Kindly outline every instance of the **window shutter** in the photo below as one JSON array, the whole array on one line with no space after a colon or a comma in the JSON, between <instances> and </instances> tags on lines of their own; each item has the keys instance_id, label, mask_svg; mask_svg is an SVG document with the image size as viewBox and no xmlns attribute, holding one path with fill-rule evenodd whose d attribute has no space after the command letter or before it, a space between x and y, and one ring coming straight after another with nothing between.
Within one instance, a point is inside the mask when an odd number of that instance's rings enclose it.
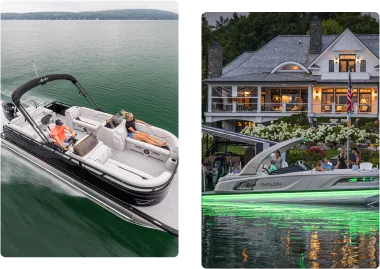
<instances>
[{"instance_id":1,"label":"window shutter","mask_svg":"<svg viewBox=\"0 0 380 269\"><path fill-rule=\"evenodd\" d=\"M361 60L360 65L360 72L366 72L366 60Z\"/></svg>"},{"instance_id":2,"label":"window shutter","mask_svg":"<svg viewBox=\"0 0 380 269\"><path fill-rule=\"evenodd\" d=\"M334 60L329 60L329 72L334 72Z\"/></svg>"}]
</instances>

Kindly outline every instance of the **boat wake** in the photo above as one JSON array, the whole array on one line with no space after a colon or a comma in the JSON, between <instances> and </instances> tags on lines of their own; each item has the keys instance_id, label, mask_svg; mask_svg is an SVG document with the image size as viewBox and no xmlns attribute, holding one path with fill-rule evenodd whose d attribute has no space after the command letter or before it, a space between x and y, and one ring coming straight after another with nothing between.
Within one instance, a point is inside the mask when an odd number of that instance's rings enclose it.
<instances>
[{"instance_id":1,"label":"boat wake","mask_svg":"<svg viewBox=\"0 0 380 269\"><path fill-rule=\"evenodd\" d=\"M32 184L44 186L48 187L54 191L68 195L78 197L85 197L83 194L75 190L69 186L62 182L58 180L52 175L36 166L28 161L7 149L1 146L1 184L11 184L15 182L22 183L22 182ZM6 124L8 121L1 112L1 127ZM3 90L2 88L2 95L9 96ZM43 100L34 97L38 102L42 102ZM9 101L7 100L1 100L4 101Z\"/></svg>"}]
</instances>

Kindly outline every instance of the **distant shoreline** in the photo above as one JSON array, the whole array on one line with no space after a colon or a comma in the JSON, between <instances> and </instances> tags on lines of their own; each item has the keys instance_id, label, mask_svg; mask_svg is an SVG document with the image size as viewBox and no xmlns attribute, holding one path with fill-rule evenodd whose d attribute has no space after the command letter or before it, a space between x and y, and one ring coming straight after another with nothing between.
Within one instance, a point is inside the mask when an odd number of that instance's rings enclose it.
<instances>
[{"instance_id":1,"label":"distant shoreline","mask_svg":"<svg viewBox=\"0 0 380 269\"><path fill-rule=\"evenodd\" d=\"M150 9L125 9L121 10L110 10L104 11L82 12L40 12L18 13L1 13L1 20L68 20L178 20L178 14L173 12L160 10Z\"/></svg>"},{"instance_id":2,"label":"distant shoreline","mask_svg":"<svg viewBox=\"0 0 380 269\"><path fill-rule=\"evenodd\" d=\"M94 19L0 19L3 21L178 21L178 19L100 19L98 20Z\"/></svg>"}]
</instances>

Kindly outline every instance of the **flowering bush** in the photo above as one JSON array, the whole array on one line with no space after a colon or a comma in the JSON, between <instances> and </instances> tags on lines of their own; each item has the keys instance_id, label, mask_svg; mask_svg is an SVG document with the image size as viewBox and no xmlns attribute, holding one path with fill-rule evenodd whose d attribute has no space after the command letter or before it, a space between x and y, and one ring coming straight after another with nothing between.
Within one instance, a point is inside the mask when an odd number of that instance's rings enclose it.
<instances>
[{"instance_id":1,"label":"flowering bush","mask_svg":"<svg viewBox=\"0 0 380 269\"><path fill-rule=\"evenodd\" d=\"M379 122L380 121L376 120L373 122L369 122L365 123L362 127L364 129L368 132L372 133L379 134Z\"/></svg>"},{"instance_id":2,"label":"flowering bush","mask_svg":"<svg viewBox=\"0 0 380 269\"><path fill-rule=\"evenodd\" d=\"M311 147L311 148L305 151L306 150L294 150L290 151L289 159L289 163L294 163L299 160L303 160L315 166L317 164L318 160L321 160L326 157L326 152L322 150L321 150L317 147Z\"/></svg>"},{"instance_id":3,"label":"flowering bush","mask_svg":"<svg viewBox=\"0 0 380 269\"><path fill-rule=\"evenodd\" d=\"M313 143L321 142L325 143L342 144L346 142L348 134L350 139L356 143L364 141L368 134L366 131L353 127L349 128L342 125L323 125L316 128L303 128L298 125L294 125L282 122L275 124L272 121L270 125L266 126L259 124L255 127L245 127L241 132L241 133L258 137L274 141L282 141L297 137L302 137L306 138L308 142Z\"/></svg>"},{"instance_id":4,"label":"flowering bush","mask_svg":"<svg viewBox=\"0 0 380 269\"><path fill-rule=\"evenodd\" d=\"M321 160L326 157L326 152L322 150L317 147L312 147L306 151L305 161L314 165L319 161L317 160Z\"/></svg>"}]
</instances>

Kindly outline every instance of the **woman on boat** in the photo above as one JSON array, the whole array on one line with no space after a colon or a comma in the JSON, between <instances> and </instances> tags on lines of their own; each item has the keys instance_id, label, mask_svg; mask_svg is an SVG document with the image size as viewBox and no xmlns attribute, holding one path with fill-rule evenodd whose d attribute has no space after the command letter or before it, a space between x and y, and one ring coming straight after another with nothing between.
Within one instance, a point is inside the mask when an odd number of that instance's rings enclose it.
<instances>
[{"instance_id":1,"label":"woman on boat","mask_svg":"<svg viewBox=\"0 0 380 269\"><path fill-rule=\"evenodd\" d=\"M275 165L276 161L275 160L271 160L271 163L269 168L269 172L271 172L277 170L276 166Z\"/></svg>"},{"instance_id":2,"label":"woman on boat","mask_svg":"<svg viewBox=\"0 0 380 269\"><path fill-rule=\"evenodd\" d=\"M360 156L357 148L353 148L352 151L352 155L350 156L349 165L350 163L350 168L354 169L352 170L357 170L359 166L360 160Z\"/></svg>"},{"instance_id":3,"label":"woman on boat","mask_svg":"<svg viewBox=\"0 0 380 269\"><path fill-rule=\"evenodd\" d=\"M162 147L167 145L167 141L162 143L148 134L143 132L137 131L135 124L135 122L143 124L149 127L150 125L140 120L134 119L134 115L131 113L123 110L122 112L123 116L126 120L126 127L128 135L129 138L144 141L153 145L157 146Z\"/></svg>"},{"instance_id":4,"label":"woman on boat","mask_svg":"<svg viewBox=\"0 0 380 269\"><path fill-rule=\"evenodd\" d=\"M320 159L317 163L315 170L318 171L325 171L322 167L323 162L322 162Z\"/></svg>"},{"instance_id":5,"label":"woman on boat","mask_svg":"<svg viewBox=\"0 0 380 269\"><path fill-rule=\"evenodd\" d=\"M341 149L339 156L338 154L337 162L337 166L336 164L335 169L347 169L346 158L347 157L344 150L345 149Z\"/></svg>"},{"instance_id":6,"label":"woman on boat","mask_svg":"<svg viewBox=\"0 0 380 269\"><path fill-rule=\"evenodd\" d=\"M282 166L282 161L283 163L280 151L276 150L278 151L275 151L275 157L274 155L273 159L275 162L276 169L280 169Z\"/></svg>"}]
</instances>

